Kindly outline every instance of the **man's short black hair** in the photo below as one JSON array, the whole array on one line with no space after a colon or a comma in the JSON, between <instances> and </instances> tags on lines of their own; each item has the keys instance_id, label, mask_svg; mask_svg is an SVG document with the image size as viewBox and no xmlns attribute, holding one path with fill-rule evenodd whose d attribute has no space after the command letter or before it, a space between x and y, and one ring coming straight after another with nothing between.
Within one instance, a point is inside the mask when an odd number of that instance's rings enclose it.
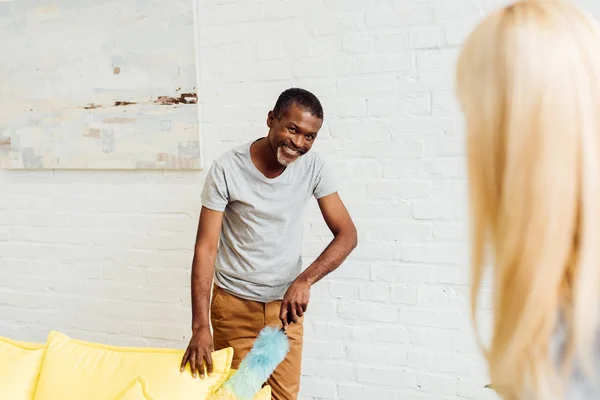
<instances>
[{"instance_id":1,"label":"man's short black hair","mask_svg":"<svg viewBox=\"0 0 600 400\"><path fill-rule=\"evenodd\" d=\"M279 119L285 114L293 104L309 112L313 115L322 120L324 116L322 105L316 96L307 90L299 88L290 88L281 93L276 102L273 112L276 118Z\"/></svg>"}]
</instances>

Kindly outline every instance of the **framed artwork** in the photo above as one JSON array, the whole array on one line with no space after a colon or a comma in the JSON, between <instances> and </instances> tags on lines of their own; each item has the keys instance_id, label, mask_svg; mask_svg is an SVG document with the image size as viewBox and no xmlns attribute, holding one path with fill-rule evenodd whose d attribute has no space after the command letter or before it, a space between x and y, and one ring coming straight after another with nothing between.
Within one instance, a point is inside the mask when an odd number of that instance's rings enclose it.
<instances>
[{"instance_id":1,"label":"framed artwork","mask_svg":"<svg viewBox=\"0 0 600 400\"><path fill-rule=\"evenodd\" d=\"M0 169L160 169L193 170L202 168L202 155L197 88L198 74L195 38L195 0L20 0L0 3L0 51L3 55L0 65Z\"/></svg>"}]
</instances>

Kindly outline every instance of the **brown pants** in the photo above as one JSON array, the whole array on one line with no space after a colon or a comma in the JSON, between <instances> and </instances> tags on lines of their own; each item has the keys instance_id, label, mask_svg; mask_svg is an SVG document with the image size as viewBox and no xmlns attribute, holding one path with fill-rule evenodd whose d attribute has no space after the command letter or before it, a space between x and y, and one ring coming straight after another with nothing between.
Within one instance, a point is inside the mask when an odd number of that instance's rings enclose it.
<instances>
[{"instance_id":1,"label":"brown pants","mask_svg":"<svg viewBox=\"0 0 600 400\"><path fill-rule=\"evenodd\" d=\"M213 329L213 338L215 350L231 347L235 350L231 368L238 369L242 360L251 349L261 329L266 326L282 326L279 316L281 301L263 303L241 299L214 285L211 307L211 321ZM273 400L297 400L300 384L303 337L303 319L298 322L291 324L286 331L290 341L290 350L284 361L278 366L267 382L271 387Z\"/></svg>"}]
</instances>

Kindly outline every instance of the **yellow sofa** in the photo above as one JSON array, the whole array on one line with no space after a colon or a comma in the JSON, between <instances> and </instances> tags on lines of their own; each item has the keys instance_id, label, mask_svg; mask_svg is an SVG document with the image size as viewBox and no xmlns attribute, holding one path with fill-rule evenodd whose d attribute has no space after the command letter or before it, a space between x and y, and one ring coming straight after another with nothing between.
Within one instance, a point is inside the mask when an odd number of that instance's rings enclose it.
<instances>
[{"instance_id":1,"label":"yellow sofa","mask_svg":"<svg viewBox=\"0 0 600 400\"><path fill-rule=\"evenodd\" d=\"M213 374L203 379L191 377L189 363L183 373L179 369L184 350L113 346L76 340L56 331L51 331L46 343L28 343L0 337L0 399L21 400L188 400L203 400L218 389L234 371L231 367L233 349L227 348L213 353ZM266 385L256 396L254 400L271 400L271 389Z\"/></svg>"}]
</instances>

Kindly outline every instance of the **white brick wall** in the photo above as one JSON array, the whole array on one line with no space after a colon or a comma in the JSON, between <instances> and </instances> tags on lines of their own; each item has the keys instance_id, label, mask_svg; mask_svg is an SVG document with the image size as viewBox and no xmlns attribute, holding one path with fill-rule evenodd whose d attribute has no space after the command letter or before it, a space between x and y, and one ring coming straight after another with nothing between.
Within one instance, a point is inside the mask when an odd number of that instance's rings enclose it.
<instances>
[{"instance_id":1,"label":"white brick wall","mask_svg":"<svg viewBox=\"0 0 600 400\"><path fill-rule=\"evenodd\" d=\"M341 268L315 287L307 319L302 399L383 400L485 399L493 396L480 388L488 382L473 340L468 315L463 127L452 92L453 65L460 43L479 16L504 0L237 0L198 0L200 13L201 77L199 96L202 106L205 152L208 163L230 147L265 134L264 120L277 95L288 86L300 86L315 92L325 105L326 123L314 149L332 163L339 177L341 194L357 223L361 246ZM0 180L0 334L27 340L44 340L49 329L58 329L80 338L117 344L185 347L190 336L189 271L204 173L91 171L1 171ZM313 201L306 225L305 257L308 264L331 239Z\"/></svg>"}]
</instances>

